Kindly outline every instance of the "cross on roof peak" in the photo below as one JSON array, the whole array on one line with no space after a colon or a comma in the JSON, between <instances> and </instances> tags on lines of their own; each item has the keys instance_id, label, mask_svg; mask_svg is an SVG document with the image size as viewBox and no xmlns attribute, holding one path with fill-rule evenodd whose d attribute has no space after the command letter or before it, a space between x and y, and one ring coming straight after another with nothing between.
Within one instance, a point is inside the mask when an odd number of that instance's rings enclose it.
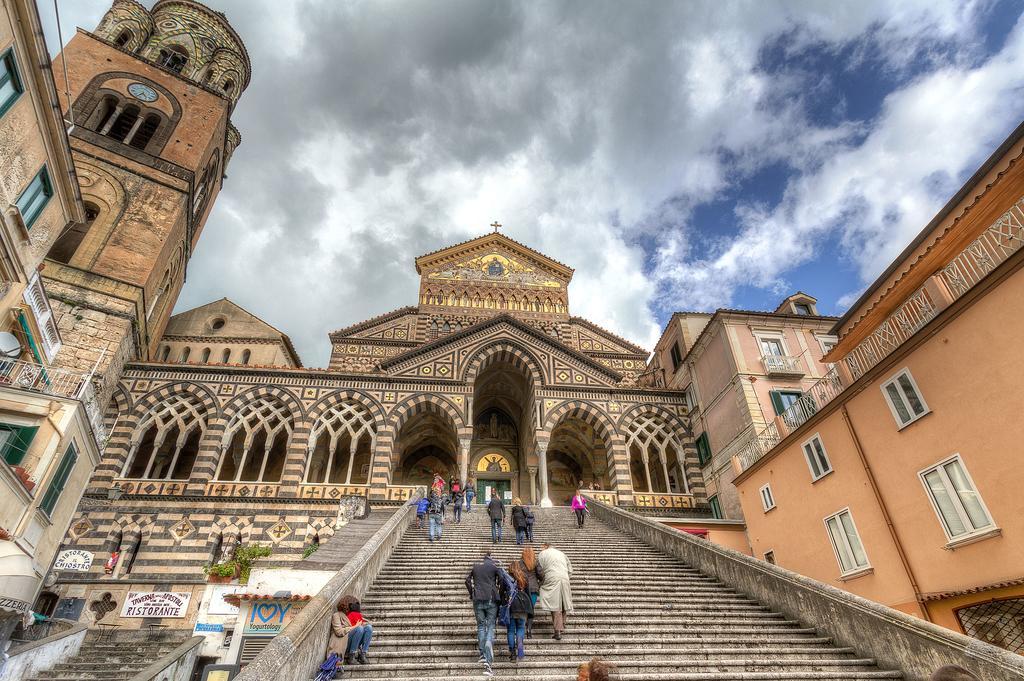
<instances>
[{"instance_id":1,"label":"cross on roof peak","mask_svg":"<svg viewBox=\"0 0 1024 681\"><path fill-rule=\"evenodd\" d=\"M493 230L496 234L502 226L501 224L496 221L489 226L493 227Z\"/></svg>"}]
</instances>

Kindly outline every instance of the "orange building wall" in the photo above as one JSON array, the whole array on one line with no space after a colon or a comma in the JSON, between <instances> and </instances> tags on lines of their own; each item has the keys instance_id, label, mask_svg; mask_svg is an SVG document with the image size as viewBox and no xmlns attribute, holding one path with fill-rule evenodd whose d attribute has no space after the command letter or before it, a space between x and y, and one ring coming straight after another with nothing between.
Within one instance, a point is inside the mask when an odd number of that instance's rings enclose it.
<instances>
[{"instance_id":1,"label":"orange building wall","mask_svg":"<svg viewBox=\"0 0 1024 681\"><path fill-rule=\"evenodd\" d=\"M1024 330L1024 272L1018 270L906 355L897 359L876 379L846 401L846 407L922 593L954 591L1024 577L1024 503L1019 492L1024 483L1020 454L1024 433L1021 392L1024 370L1016 360ZM774 455L740 477L738 485L755 556L773 548L779 565L912 613L916 608L911 587L840 410L841 397L824 409L824 418L812 419ZM951 549L918 473L958 452L1002 536ZM875 573L839 583L839 570L823 522L824 518L848 505ZM905 367L909 368L931 412L899 431L879 386ZM835 472L813 484L800 445L816 432L820 433ZM943 601L929 603L929 611L938 623L958 629L950 604ZM760 506L759 487L770 481L778 508L765 514ZM986 592L955 600L958 607L993 597Z\"/></svg>"}]
</instances>

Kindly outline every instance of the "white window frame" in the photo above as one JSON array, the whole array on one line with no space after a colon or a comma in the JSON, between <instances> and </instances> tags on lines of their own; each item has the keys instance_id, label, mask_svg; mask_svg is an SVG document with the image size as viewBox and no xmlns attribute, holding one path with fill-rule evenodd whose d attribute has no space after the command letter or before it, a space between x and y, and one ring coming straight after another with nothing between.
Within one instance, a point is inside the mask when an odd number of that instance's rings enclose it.
<instances>
[{"instance_id":1,"label":"white window frame","mask_svg":"<svg viewBox=\"0 0 1024 681\"><path fill-rule=\"evenodd\" d=\"M901 430L925 416L932 413L908 367L904 367L890 378L880 384L880 389L897 425L897 430ZM905 375L924 409L922 413L914 415L910 407L910 402L906 398L906 394L898 382L898 379ZM911 415L911 419L906 422L902 422L898 411L887 389L888 385L895 385L897 390L903 398L908 411Z\"/></svg>"},{"instance_id":2,"label":"white window frame","mask_svg":"<svg viewBox=\"0 0 1024 681\"><path fill-rule=\"evenodd\" d=\"M822 352L822 356L826 355L830 350L838 344L838 336L824 334L818 335L816 333L815 337ZM832 346L826 349L826 343Z\"/></svg>"},{"instance_id":3,"label":"white window frame","mask_svg":"<svg viewBox=\"0 0 1024 681\"><path fill-rule=\"evenodd\" d=\"M766 513L777 507L777 505L771 488L769 483L765 483L759 490L761 500L764 512Z\"/></svg>"},{"instance_id":4,"label":"white window frame","mask_svg":"<svg viewBox=\"0 0 1024 681\"><path fill-rule=\"evenodd\" d=\"M684 400L686 404L688 411L693 411L696 405L696 402L693 393L693 384L692 382L686 386L683 391L684 395Z\"/></svg>"},{"instance_id":5,"label":"white window frame","mask_svg":"<svg viewBox=\"0 0 1024 681\"><path fill-rule=\"evenodd\" d=\"M813 483L832 473L834 470L819 432L813 435L801 444L801 449L804 455ZM815 476L814 467L811 460L812 453L816 453L811 445L811 453L808 452L808 448L816 439L820 446L821 454L828 469ZM818 460L819 468L821 462Z\"/></svg>"},{"instance_id":6,"label":"white window frame","mask_svg":"<svg viewBox=\"0 0 1024 681\"><path fill-rule=\"evenodd\" d=\"M991 533L999 529L994 520L968 470L960 454L956 453L917 473L946 537L949 543L958 543ZM988 519L989 524L980 528L973 529L961 534L953 535L948 527L946 518L942 513L924 475L937 470L947 486L947 494L953 502L960 519L965 527L973 527L973 523L970 518L948 476L944 467L954 461L958 463L967 481L976 495L980 506Z\"/></svg>"},{"instance_id":7,"label":"white window frame","mask_svg":"<svg viewBox=\"0 0 1024 681\"><path fill-rule=\"evenodd\" d=\"M762 340L769 340L778 341L783 351L783 356L788 357L792 356L787 345L784 331L753 330L752 332L757 343L758 352L760 357L766 356L762 347Z\"/></svg>"},{"instance_id":8,"label":"white window frame","mask_svg":"<svg viewBox=\"0 0 1024 681\"><path fill-rule=\"evenodd\" d=\"M849 507L845 507L823 519L823 524L832 547L840 570L840 577L845 578L860 575L872 570L866 547L857 527ZM855 566L849 569L844 567L839 549L828 523L833 519L838 519L844 514L848 515L851 524L860 544L866 563L861 566ZM854 552L842 524L842 520L837 520L842 532L840 539L844 542L844 547L850 556L854 557Z\"/></svg>"}]
</instances>

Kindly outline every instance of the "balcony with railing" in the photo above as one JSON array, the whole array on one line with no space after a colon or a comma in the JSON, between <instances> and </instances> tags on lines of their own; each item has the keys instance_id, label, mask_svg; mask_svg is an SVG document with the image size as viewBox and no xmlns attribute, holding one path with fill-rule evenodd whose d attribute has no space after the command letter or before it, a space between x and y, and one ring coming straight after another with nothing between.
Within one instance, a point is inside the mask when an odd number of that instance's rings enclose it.
<instances>
[{"instance_id":1,"label":"balcony with railing","mask_svg":"<svg viewBox=\"0 0 1024 681\"><path fill-rule=\"evenodd\" d=\"M732 460L738 473L748 469L775 447L791 432L804 424L850 384L863 376L934 319L943 310L965 294L1000 265L1024 247L1024 196L1012 207L917 289L867 337L834 364L832 369L772 422L737 451Z\"/></svg>"},{"instance_id":2,"label":"balcony with railing","mask_svg":"<svg viewBox=\"0 0 1024 681\"><path fill-rule=\"evenodd\" d=\"M102 451L105 435L102 412L97 399L92 380L92 374L51 367L45 367L39 364L21 360L2 359L0 363L0 388L6 387L53 396L78 400L83 404L98 447Z\"/></svg>"},{"instance_id":3,"label":"balcony with railing","mask_svg":"<svg viewBox=\"0 0 1024 681\"><path fill-rule=\"evenodd\" d=\"M761 360L767 376L790 377L800 377L806 375L806 369L798 356L770 355L761 356Z\"/></svg>"}]
</instances>

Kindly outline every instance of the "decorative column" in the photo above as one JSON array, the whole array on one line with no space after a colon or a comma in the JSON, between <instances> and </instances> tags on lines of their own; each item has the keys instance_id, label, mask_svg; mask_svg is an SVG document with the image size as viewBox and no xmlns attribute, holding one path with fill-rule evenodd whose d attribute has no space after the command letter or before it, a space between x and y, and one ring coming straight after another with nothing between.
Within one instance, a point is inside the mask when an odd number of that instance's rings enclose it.
<instances>
[{"instance_id":1,"label":"decorative column","mask_svg":"<svg viewBox=\"0 0 1024 681\"><path fill-rule=\"evenodd\" d=\"M468 484L471 439L460 439L459 467L460 473L460 484L464 485Z\"/></svg>"},{"instance_id":2,"label":"decorative column","mask_svg":"<svg viewBox=\"0 0 1024 681\"><path fill-rule=\"evenodd\" d=\"M546 452L549 443L538 441L536 447L537 447L538 465L540 477L540 493L541 495L540 506L544 508L552 507L553 505L548 495L548 472Z\"/></svg>"},{"instance_id":3,"label":"decorative column","mask_svg":"<svg viewBox=\"0 0 1024 681\"><path fill-rule=\"evenodd\" d=\"M537 497L537 482L536 478L538 470L537 466L529 466L528 471L530 483L530 494L531 504L535 504L538 502Z\"/></svg>"},{"instance_id":4,"label":"decorative column","mask_svg":"<svg viewBox=\"0 0 1024 681\"><path fill-rule=\"evenodd\" d=\"M664 477L665 483L665 494L672 494L669 475L667 464L667 459L666 452L662 449L659 453L663 470Z\"/></svg>"},{"instance_id":5,"label":"decorative column","mask_svg":"<svg viewBox=\"0 0 1024 681\"><path fill-rule=\"evenodd\" d=\"M123 104L118 104L104 126L99 132L100 135L107 135L115 122L120 115L124 108Z\"/></svg>"},{"instance_id":6,"label":"decorative column","mask_svg":"<svg viewBox=\"0 0 1024 681\"><path fill-rule=\"evenodd\" d=\"M648 493L654 493L653 489L649 463L649 452L644 448L641 452L641 456L644 466L647 490Z\"/></svg>"}]
</instances>

